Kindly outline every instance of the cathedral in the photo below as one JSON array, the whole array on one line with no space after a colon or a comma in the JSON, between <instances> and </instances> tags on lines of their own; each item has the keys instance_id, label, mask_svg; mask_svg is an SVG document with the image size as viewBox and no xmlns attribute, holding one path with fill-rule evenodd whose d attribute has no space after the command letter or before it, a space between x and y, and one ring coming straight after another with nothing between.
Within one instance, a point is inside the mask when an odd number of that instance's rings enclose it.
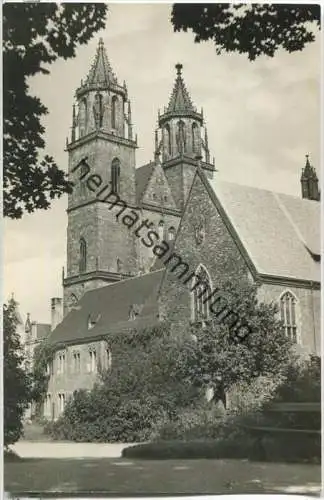
<instances>
[{"instance_id":1,"label":"cathedral","mask_svg":"<svg viewBox=\"0 0 324 500\"><path fill-rule=\"evenodd\" d=\"M69 179L75 184L68 200L67 265L63 278L63 299L52 299L52 326L49 340L55 347L55 355L48 368L49 378L48 391L44 405L44 417L51 419L57 418L74 391L81 388L90 389L96 378L99 365L108 369L114 362L114 355L109 345L109 334L150 326L168 318L175 332L184 332L192 322L205 323L212 313L202 298L206 290L210 293L226 279L240 275L259 284L259 300L277 303L286 334L304 351L320 353L320 196L316 172L308 157L301 174L301 197L296 197L218 180L215 162L211 159L204 115L194 105L185 84L181 64L176 65L175 81L168 104L158 115L154 157L149 164L136 166L137 138L134 134L131 109L126 82L121 85L112 69L101 39L94 60L87 77L76 91L76 103L73 107L71 135L66 145L69 162ZM192 286L192 277L200 282Z\"/></svg>"}]
</instances>

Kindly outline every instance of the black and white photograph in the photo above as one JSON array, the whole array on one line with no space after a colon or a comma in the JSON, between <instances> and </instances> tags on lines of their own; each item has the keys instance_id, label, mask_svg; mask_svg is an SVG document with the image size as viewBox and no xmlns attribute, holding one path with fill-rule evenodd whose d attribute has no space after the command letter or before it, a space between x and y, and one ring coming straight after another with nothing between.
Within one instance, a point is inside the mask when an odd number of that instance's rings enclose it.
<instances>
[{"instance_id":1,"label":"black and white photograph","mask_svg":"<svg viewBox=\"0 0 324 500\"><path fill-rule=\"evenodd\" d=\"M321 214L323 190L321 110L322 74L322 5L307 3L192 3L136 2L60 3L38 1L2 3L3 71L3 488L7 498L62 498L234 495L294 495L321 496L321 365L323 320L321 286Z\"/></svg>"}]
</instances>

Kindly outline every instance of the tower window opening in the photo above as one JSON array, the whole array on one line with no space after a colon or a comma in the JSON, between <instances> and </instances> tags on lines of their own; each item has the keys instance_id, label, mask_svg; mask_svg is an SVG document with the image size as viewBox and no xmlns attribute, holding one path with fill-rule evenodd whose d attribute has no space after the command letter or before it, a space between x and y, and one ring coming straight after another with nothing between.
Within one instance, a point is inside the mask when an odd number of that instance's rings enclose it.
<instances>
[{"instance_id":1,"label":"tower window opening","mask_svg":"<svg viewBox=\"0 0 324 500\"><path fill-rule=\"evenodd\" d=\"M165 128L165 132L166 148L168 155L171 155L171 134L169 125L166 125Z\"/></svg>"},{"instance_id":2,"label":"tower window opening","mask_svg":"<svg viewBox=\"0 0 324 500\"><path fill-rule=\"evenodd\" d=\"M113 129L116 129L117 127L117 110L118 98L115 94L112 98L111 111L111 125Z\"/></svg>"},{"instance_id":3,"label":"tower window opening","mask_svg":"<svg viewBox=\"0 0 324 500\"><path fill-rule=\"evenodd\" d=\"M199 149L198 132L198 128L197 123L193 123L192 126L192 149L194 153L199 153Z\"/></svg>"},{"instance_id":4,"label":"tower window opening","mask_svg":"<svg viewBox=\"0 0 324 500\"><path fill-rule=\"evenodd\" d=\"M81 238L80 241L80 256L79 269L80 273L84 272L86 271L87 263L87 251L86 242L84 238Z\"/></svg>"},{"instance_id":5,"label":"tower window opening","mask_svg":"<svg viewBox=\"0 0 324 500\"><path fill-rule=\"evenodd\" d=\"M112 161L111 170L111 189L112 193L118 193L120 189L120 161L117 157Z\"/></svg>"}]
</instances>

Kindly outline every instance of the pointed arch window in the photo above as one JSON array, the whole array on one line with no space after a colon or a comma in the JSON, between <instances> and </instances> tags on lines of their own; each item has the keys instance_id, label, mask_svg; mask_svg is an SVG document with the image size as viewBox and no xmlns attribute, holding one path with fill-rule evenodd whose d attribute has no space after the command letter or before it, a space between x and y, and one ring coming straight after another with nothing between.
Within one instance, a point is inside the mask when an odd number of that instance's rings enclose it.
<instances>
[{"instance_id":1,"label":"pointed arch window","mask_svg":"<svg viewBox=\"0 0 324 500\"><path fill-rule=\"evenodd\" d=\"M171 137L170 126L167 124L165 127L165 136L166 148L168 155L171 155Z\"/></svg>"},{"instance_id":2,"label":"pointed arch window","mask_svg":"<svg viewBox=\"0 0 324 500\"><path fill-rule=\"evenodd\" d=\"M177 136L178 148L179 152L184 152L186 148L186 135L185 124L181 119L178 123L178 131Z\"/></svg>"},{"instance_id":3,"label":"pointed arch window","mask_svg":"<svg viewBox=\"0 0 324 500\"><path fill-rule=\"evenodd\" d=\"M158 232L160 240L163 240L164 236L164 221L161 220L159 223L158 228Z\"/></svg>"},{"instance_id":4,"label":"pointed arch window","mask_svg":"<svg viewBox=\"0 0 324 500\"><path fill-rule=\"evenodd\" d=\"M116 129L117 127L117 112L118 98L115 94L112 98L111 111L111 125L113 129Z\"/></svg>"},{"instance_id":5,"label":"pointed arch window","mask_svg":"<svg viewBox=\"0 0 324 500\"><path fill-rule=\"evenodd\" d=\"M291 340L296 343L298 342L297 319L297 299L290 291L286 291L280 298L280 315L284 330L286 336Z\"/></svg>"},{"instance_id":6,"label":"pointed arch window","mask_svg":"<svg viewBox=\"0 0 324 500\"><path fill-rule=\"evenodd\" d=\"M194 153L198 153L199 152L198 133L198 127L197 123L194 122L192 125L192 148Z\"/></svg>"},{"instance_id":7,"label":"pointed arch window","mask_svg":"<svg viewBox=\"0 0 324 500\"><path fill-rule=\"evenodd\" d=\"M118 193L120 189L120 161L117 157L112 161L111 170L111 189L112 193Z\"/></svg>"},{"instance_id":8,"label":"pointed arch window","mask_svg":"<svg viewBox=\"0 0 324 500\"><path fill-rule=\"evenodd\" d=\"M209 319L209 301L206 299L210 296L212 289L212 285L210 277L206 269L203 265L199 265L195 273L196 281L192 285L196 285L192 291L192 317L195 322L205 321Z\"/></svg>"},{"instance_id":9,"label":"pointed arch window","mask_svg":"<svg viewBox=\"0 0 324 500\"><path fill-rule=\"evenodd\" d=\"M81 100L79 110L79 129L80 137L81 137L85 134L87 122L87 117L88 113L87 106L87 102L86 98L85 98Z\"/></svg>"},{"instance_id":10,"label":"pointed arch window","mask_svg":"<svg viewBox=\"0 0 324 500\"><path fill-rule=\"evenodd\" d=\"M80 273L85 272L87 267L87 247L86 242L84 238L81 238L80 241L80 252L79 271Z\"/></svg>"}]
</instances>

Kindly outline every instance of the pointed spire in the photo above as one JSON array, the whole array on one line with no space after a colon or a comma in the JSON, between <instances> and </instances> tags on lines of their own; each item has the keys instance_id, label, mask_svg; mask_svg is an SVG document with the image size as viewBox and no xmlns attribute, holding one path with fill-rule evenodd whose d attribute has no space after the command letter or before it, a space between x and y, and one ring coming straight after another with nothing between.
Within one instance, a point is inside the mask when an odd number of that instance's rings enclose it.
<instances>
[{"instance_id":1,"label":"pointed spire","mask_svg":"<svg viewBox=\"0 0 324 500\"><path fill-rule=\"evenodd\" d=\"M127 115L128 131L128 139L132 140L133 134L132 119L131 108L131 104L129 100L128 101L128 111Z\"/></svg>"},{"instance_id":2,"label":"pointed spire","mask_svg":"<svg viewBox=\"0 0 324 500\"><path fill-rule=\"evenodd\" d=\"M111 68L104 45L103 39L100 38L95 58L88 75L86 81L86 85L97 84L102 84L117 83L117 79Z\"/></svg>"},{"instance_id":3,"label":"pointed spire","mask_svg":"<svg viewBox=\"0 0 324 500\"><path fill-rule=\"evenodd\" d=\"M210 161L210 154L208 144L208 136L207 129L205 126L205 153L206 163L209 163Z\"/></svg>"},{"instance_id":4,"label":"pointed spire","mask_svg":"<svg viewBox=\"0 0 324 500\"><path fill-rule=\"evenodd\" d=\"M182 71L183 65L179 63L175 65L177 73L176 80L174 86L166 112L186 111L191 112L196 112L191 100L190 96L185 86L184 81L182 77Z\"/></svg>"}]
</instances>

